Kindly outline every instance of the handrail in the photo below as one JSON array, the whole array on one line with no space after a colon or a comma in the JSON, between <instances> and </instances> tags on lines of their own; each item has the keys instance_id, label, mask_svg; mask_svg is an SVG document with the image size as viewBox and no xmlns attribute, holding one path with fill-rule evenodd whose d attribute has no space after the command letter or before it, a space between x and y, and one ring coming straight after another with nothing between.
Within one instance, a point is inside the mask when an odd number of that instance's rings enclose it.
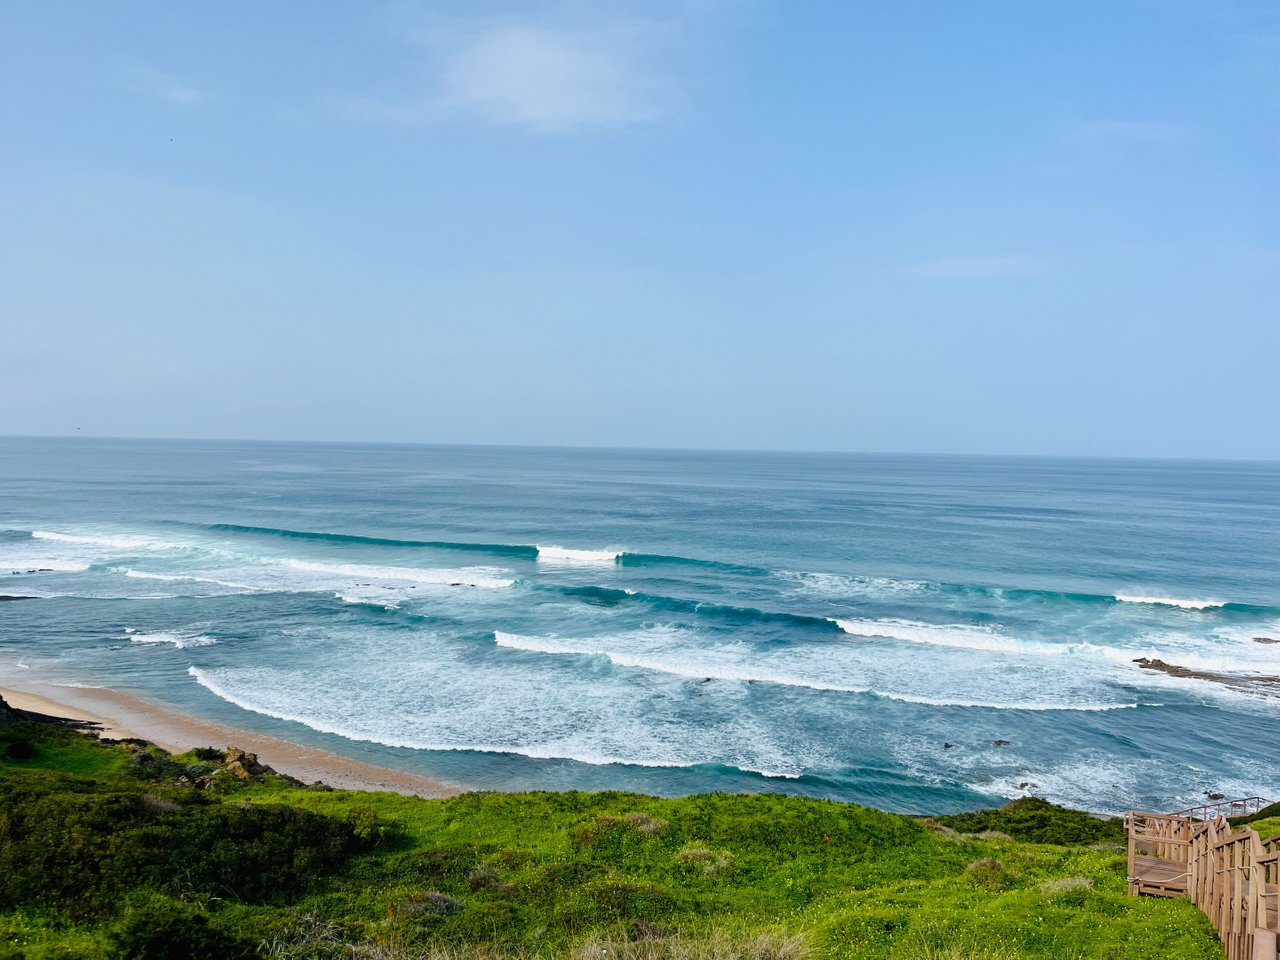
<instances>
[{"instance_id":1,"label":"handrail","mask_svg":"<svg viewBox=\"0 0 1280 960\"><path fill-rule=\"evenodd\" d=\"M1267 803L1262 797L1190 808L1171 815L1131 811L1125 818L1128 835L1130 893L1148 892L1163 895L1185 895L1208 916L1223 944L1227 960L1280 960L1277 945L1280 937L1280 835L1263 841L1249 825L1235 830L1222 813L1199 820L1192 815L1213 807L1235 809L1256 803L1258 810ZM1138 874L1139 856L1147 872L1147 880ZM1153 864L1167 862L1158 874L1151 872ZM1182 873L1174 873L1180 865L1186 868Z\"/></svg>"},{"instance_id":2,"label":"handrail","mask_svg":"<svg viewBox=\"0 0 1280 960\"><path fill-rule=\"evenodd\" d=\"M1246 816L1256 813L1271 803L1267 798L1256 796L1230 800L1212 801L1177 811L1174 815L1187 817L1205 821L1214 819L1219 816L1229 817ZM1225 814L1222 808L1226 808Z\"/></svg>"}]
</instances>

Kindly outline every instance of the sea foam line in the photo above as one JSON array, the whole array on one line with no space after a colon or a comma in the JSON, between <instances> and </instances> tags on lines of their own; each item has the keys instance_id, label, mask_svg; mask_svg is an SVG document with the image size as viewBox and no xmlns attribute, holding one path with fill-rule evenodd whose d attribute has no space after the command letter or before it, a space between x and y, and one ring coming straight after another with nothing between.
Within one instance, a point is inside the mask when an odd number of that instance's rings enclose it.
<instances>
[{"instance_id":1,"label":"sea foam line","mask_svg":"<svg viewBox=\"0 0 1280 960\"><path fill-rule=\"evenodd\" d=\"M11 560L0 561L0 569L9 568L12 575L21 575L29 573L56 572L87 572L90 568L90 564L81 562L56 560L39 557L33 560L29 559L15 565Z\"/></svg>"},{"instance_id":2,"label":"sea foam line","mask_svg":"<svg viewBox=\"0 0 1280 960\"><path fill-rule=\"evenodd\" d=\"M210 577L191 574L164 574L141 571L135 569L122 567L113 567L111 571L123 573L127 578L151 580L165 582L190 582L205 583L225 587L229 589L253 592L255 588L247 584L222 580Z\"/></svg>"},{"instance_id":3,"label":"sea foam line","mask_svg":"<svg viewBox=\"0 0 1280 960\"><path fill-rule=\"evenodd\" d=\"M692 679L762 683L820 691L864 695L918 705L1003 710L1098 712L1139 707L1139 703L1120 703L1052 704L1033 702L998 702L934 698L881 690L871 687L834 684L755 669L746 669L723 664L683 663L643 657L556 638L532 637L494 631L496 646L549 655L573 655L601 657L620 667L645 670Z\"/></svg>"},{"instance_id":4,"label":"sea foam line","mask_svg":"<svg viewBox=\"0 0 1280 960\"><path fill-rule=\"evenodd\" d=\"M803 775L772 772L716 761L683 762L627 758L579 752L574 753L536 746L493 744L440 744L356 731L316 718L264 706L232 693L205 671L191 665L187 672L196 682L219 698L247 711L302 725L319 732L335 735L351 741L375 743L390 747L445 752L468 752L522 756L538 760L554 760L575 762L595 766L627 766L666 769L684 769L708 766L729 767L768 778L797 779Z\"/></svg>"},{"instance_id":5,"label":"sea foam line","mask_svg":"<svg viewBox=\"0 0 1280 960\"><path fill-rule=\"evenodd\" d=\"M1059 657L1080 656L1095 657L1136 669L1133 665L1138 659L1161 660L1192 669L1238 674L1259 673L1280 667L1280 657L1258 659L1258 651L1241 644L1236 656L1219 657L1180 649L1162 649L1152 646L1125 648L1091 643L1086 641L1063 643L1022 640L1000 634L980 625L951 625L943 626L900 620L861 620L832 618L845 634L861 637L889 639L913 643L1004 654ZM1253 660L1243 661L1240 654L1254 654ZM1201 678L1177 678L1181 681Z\"/></svg>"},{"instance_id":6,"label":"sea foam line","mask_svg":"<svg viewBox=\"0 0 1280 960\"><path fill-rule=\"evenodd\" d=\"M467 586L499 589L513 586L515 579L496 577L497 568L432 569L392 566L352 564L330 564L292 559L281 560L284 566L301 571L334 575L346 578L396 581L451 586Z\"/></svg>"},{"instance_id":7,"label":"sea foam line","mask_svg":"<svg viewBox=\"0 0 1280 960\"><path fill-rule=\"evenodd\" d=\"M142 548L162 545L160 541L149 538L139 537L113 537L76 535L40 530L35 530L30 533L33 539L127 549Z\"/></svg>"},{"instance_id":8,"label":"sea foam line","mask_svg":"<svg viewBox=\"0 0 1280 960\"><path fill-rule=\"evenodd\" d=\"M539 544L536 548L538 561L573 563L616 563L622 555L623 551L611 550L593 550L575 549L556 546L547 546Z\"/></svg>"}]
</instances>

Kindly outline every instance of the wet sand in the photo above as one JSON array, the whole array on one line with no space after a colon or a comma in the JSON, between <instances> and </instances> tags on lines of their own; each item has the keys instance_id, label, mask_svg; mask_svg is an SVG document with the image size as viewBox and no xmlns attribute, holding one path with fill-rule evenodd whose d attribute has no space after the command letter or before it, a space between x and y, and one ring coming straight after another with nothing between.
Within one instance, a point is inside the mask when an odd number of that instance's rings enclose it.
<instances>
[{"instance_id":1,"label":"wet sand","mask_svg":"<svg viewBox=\"0 0 1280 960\"><path fill-rule=\"evenodd\" d=\"M279 738L184 715L173 708L145 701L113 689L31 684L20 688L0 687L0 696L16 709L95 724L100 736L107 739L139 738L176 753L199 747L235 747L257 754L261 763L308 783L319 781L339 789L383 791L426 797L445 797L463 792L461 787L414 774L384 768Z\"/></svg>"}]
</instances>

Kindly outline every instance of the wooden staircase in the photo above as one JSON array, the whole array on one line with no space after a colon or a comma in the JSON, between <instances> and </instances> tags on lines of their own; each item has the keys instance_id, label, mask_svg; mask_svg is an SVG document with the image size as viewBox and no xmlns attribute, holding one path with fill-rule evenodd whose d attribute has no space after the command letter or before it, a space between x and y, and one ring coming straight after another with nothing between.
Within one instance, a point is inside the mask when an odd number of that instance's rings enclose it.
<instances>
[{"instance_id":1,"label":"wooden staircase","mask_svg":"<svg viewBox=\"0 0 1280 960\"><path fill-rule=\"evenodd\" d=\"M1258 797L1208 804L1169 814L1134 811L1125 816L1128 838L1128 877L1130 894L1188 898L1208 916L1223 943L1227 960L1280 960L1280 901L1280 835L1263 840L1252 828L1233 829L1226 818L1258 812L1268 801Z\"/></svg>"}]
</instances>

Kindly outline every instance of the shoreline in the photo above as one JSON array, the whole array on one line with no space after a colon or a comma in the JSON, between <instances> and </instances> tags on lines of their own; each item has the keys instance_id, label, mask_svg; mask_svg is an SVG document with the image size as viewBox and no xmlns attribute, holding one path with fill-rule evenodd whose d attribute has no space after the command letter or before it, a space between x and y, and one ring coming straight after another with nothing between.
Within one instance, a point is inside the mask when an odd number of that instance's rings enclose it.
<instances>
[{"instance_id":1,"label":"shoreline","mask_svg":"<svg viewBox=\"0 0 1280 960\"><path fill-rule=\"evenodd\" d=\"M198 747L235 747L256 754L262 764L307 783L320 782L337 789L390 792L427 798L442 798L466 792L458 785L345 757L323 749L181 713L174 706L145 701L112 688L60 686L46 683L35 683L19 686L0 686L0 696L14 709L85 723L103 739L143 739L176 754Z\"/></svg>"}]
</instances>

